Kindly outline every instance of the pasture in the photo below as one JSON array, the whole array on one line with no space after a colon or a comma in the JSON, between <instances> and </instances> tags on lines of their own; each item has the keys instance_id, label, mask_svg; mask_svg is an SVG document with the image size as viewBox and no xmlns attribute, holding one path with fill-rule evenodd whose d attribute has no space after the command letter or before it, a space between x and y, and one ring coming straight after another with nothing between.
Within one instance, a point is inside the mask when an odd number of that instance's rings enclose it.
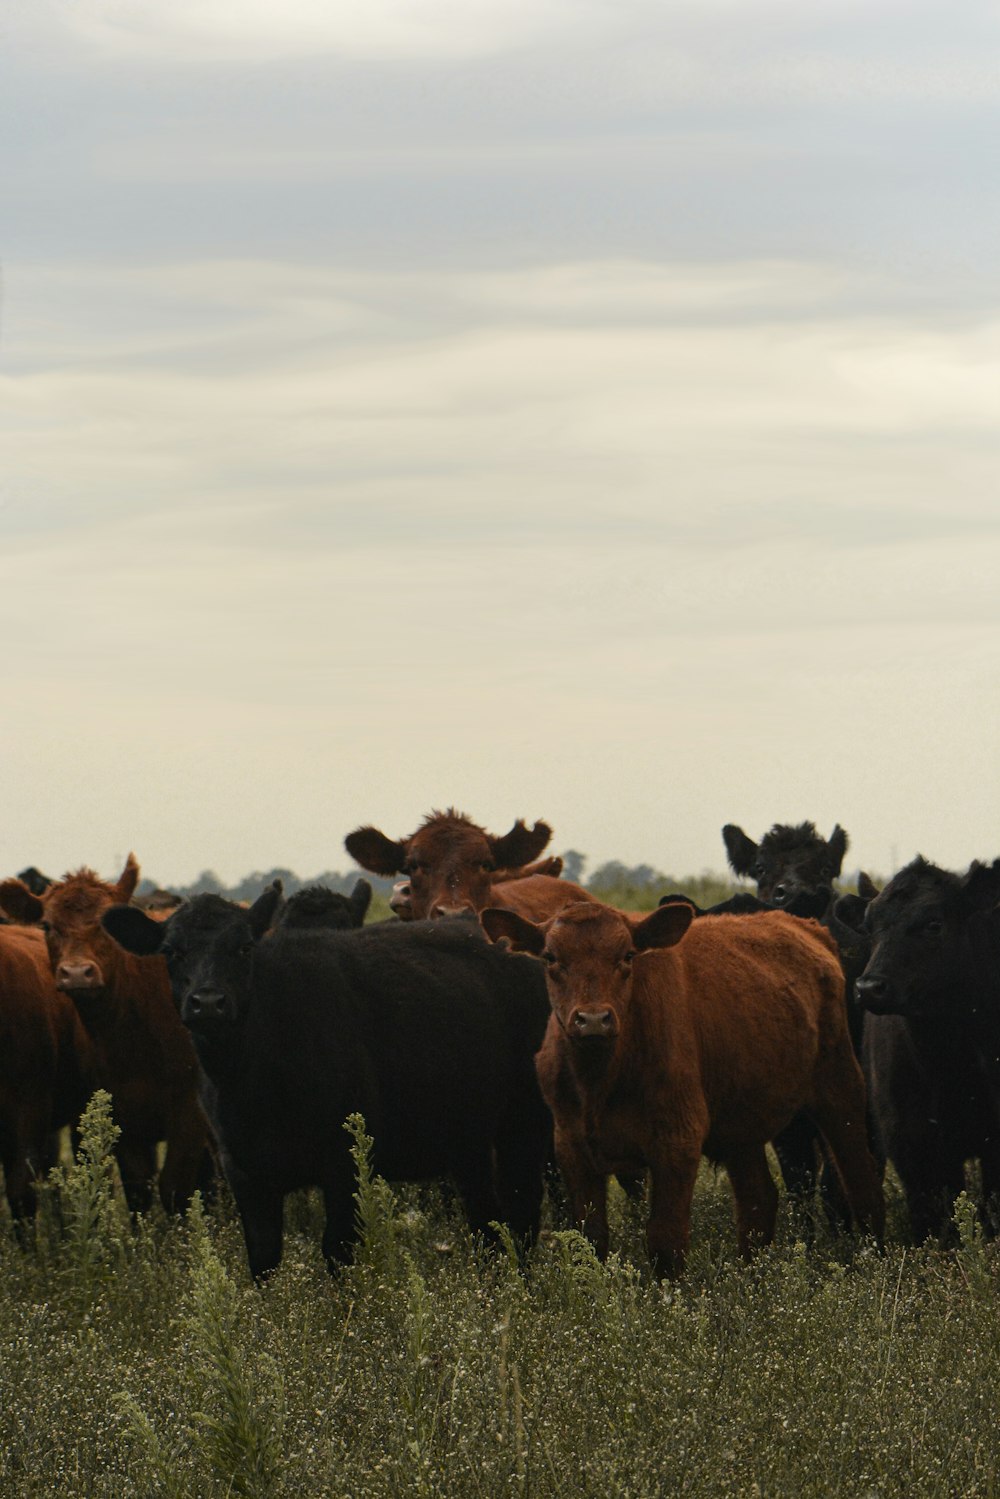
<instances>
[{"instance_id":1,"label":"pasture","mask_svg":"<svg viewBox=\"0 0 1000 1499\"><path fill-rule=\"evenodd\" d=\"M690 1267L680 1284L660 1286L648 1274L639 1212L613 1191L611 1260L602 1268L578 1234L548 1229L522 1273L508 1254L481 1251L440 1192L393 1192L366 1174L363 1138L357 1148L362 1244L353 1266L331 1279L319 1255L320 1204L306 1193L288 1201L285 1261L262 1290L250 1284L240 1228L228 1198L171 1222L157 1205L132 1228L109 1155L114 1128L100 1099L88 1115L82 1152L45 1193L37 1227L23 1248L4 1217L0 1313L0 1490L5 1496L524 1495L993 1495L1000 1452L1000 1341L997 1337L998 1258L964 1199L958 1205L958 1249L902 1248L901 1205L890 1186L887 1251L852 1250L821 1231L810 1246L783 1202L776 1245L747 1267L735 1259L728 1186L704 1167L696 1194Z\"/></svg>"}]
</instances>

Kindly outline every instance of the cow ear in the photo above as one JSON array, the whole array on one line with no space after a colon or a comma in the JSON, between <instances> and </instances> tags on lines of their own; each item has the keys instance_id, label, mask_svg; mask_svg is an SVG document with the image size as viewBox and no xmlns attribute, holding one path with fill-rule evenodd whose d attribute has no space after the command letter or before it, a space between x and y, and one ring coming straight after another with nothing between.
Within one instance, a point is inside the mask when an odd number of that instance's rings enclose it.
<instances>
[{"instance_id":1,"label":"cow ear","mask_svg":"<svg viewBox=\"0 0 1000 1499\"><path fill-rule=\"evenodd\" d=\"M39 922L42 918L44 907L43 903L19 878L10 878L0 882L0 909L14 922L30 925Z\"/></svg>"},{"instance_id":2,"label":"cow ear","mask_svg":"<svg viewBox=\"0 0 1000 1499\"><path fill-rule=\"evenodd\" d=\"M637 921L630 922L634 944L638 951L668 948L680 942L695 918L695 912L691 904L684 900L657 907L651 914Z\"/></svg>"},{"instance_id":3,"label":"cow ear","mask_svg":"<svg viewBox=\"0 0 1000 1499\"><path fill-rule=\"evenodd\" d=\"M866 912L871 898L860 894L846 894L838 898L833 908L833 917L855 933L863 933L865 929L864 925Z\"/></svg>"},{"instance_id":4,"label":"cow ear","mask_svg":"<svg viewBox=\"0 0 1000 1499\"><path fill-rule=\"evenodd\" d=\"M530 830L520 818L508 833L502 837L487 836L491 854L497 869L512 869L531 862L539 856L552 836L552 829L543 822L536 822Z\"/></svg>"},{"instance_id":5,"label":"cow ear","mask_svg":"<svg viewBox=\"0 0 1000 1499\"><path fill-rule=\"evenodd\" d=\"M760 847L737 826L727 824L721 830L730 866L738 876L751 876Z\"/></svg>"},{"instance_id":6,"label":"cow ear","mask_svg":"<svg viewBox=\"0 0 1000 1499\"><path fill-rule=\"evenodd\" d=\"M368 910L372 896L372 885L366 880L359 877L349 898L350 903L355 920L359 926L363 924L365 916Z\"/></svg>"},{"instance_id":7,"label":"cow ear","mask_svg":"<svg viewBox=\"0 0 1000 1499\"><path fill-rule=\"evenodd\" d=\"M248 913L253 941L260 940L272 924L283 898L283 887L281 879L275 879L254 902L249 909Z\"/></svg>"},{"instance_id":8,"label":"cow ear","mask_svg":"<svg viewBox=\"0 0 1000 1499\"><path fill-rule=\"evenodd\" d=\"M660 897L658 903L658 907L672 904L683 903L689 904L697 916L705 914L703 909L698 906L690 897L678 892L671 892Z\"/></svg>"},{"instance_id":9,"label":"cow ear","mask_svg":"<svg viewBox=\"0 0 1000 1499\"><path fill-rule=\"evenodd\" d=\"M879 888L865 871L860 871L858 877L857 885L858 891L858 895L867 901L874 899L880 892Z\"/></svg>"},{"instance_id":10,"label":"cow ear","mask_svg":"<svg viewBox=\"0 0 1000 1499\"><path fill-rule=\"evenodd\" d=\"M351 832L344 840L346 849L360 866L372 872L386 877L404 871L406 863L406 845L400 841L394 842L386 837L381 831L371 826L365 826Z\"/></svg>"},{"instance_id":11,"label":"cow ear","mask_svg":"<svg viewBox=\"0 0 1000 1499\"><path fill-rule=\"evenodd\" d=\"M961 882L961 892L964 905L971 910L984 910L997 905L1000 901L1000 858L991 865L986 865L977 861L972 864Z\"/></svg>"},{"instance_id":12,"label":"cow ear","mask_svg":"<svg viewBox=\"0 0 1000 1499\"><path fill-rule=\"evenodd\" d=\"M140 867L135 857L134 853L130 852L127 858L125 867L115 887L116 894L120 903L125 904L130 901L135 891L139 879Z\"/></svg>"},{"instance_id":13,"label":"cow ear","mask_svg":"<svg viewBox=\"0 0 1000 1499\"><path fill-rule=\"evenodd\" d=\"M484 930L493 943L504 937L509 941L512 950L537 955L541 953L545 945L545 930L510 910L503 908L486 908L480 914L480 920Z\"/></svg>"},{"instance_id":14,"label":"cow ear","mask_svg":"<svg viewBox=\"0 0 1000 1499\"><path fill-rule=\"evenodd\" d=\"M848 845L848 836L838 823L836 824L827 842L831 876L839 876Z\"/></svg>"},{"instance_id":15,"label":"cow ear","mask_svg":"<svg viewBox=\"0 0 1000 1499\"><path fill-rule=\"evenodd\" d=\"M153 919L138 907L123 904L112 906L102 913L101 924L116 943L127 951L139 956L149 956L158 953L164 942L169 923Z\"/></svg>"}]
</instances>

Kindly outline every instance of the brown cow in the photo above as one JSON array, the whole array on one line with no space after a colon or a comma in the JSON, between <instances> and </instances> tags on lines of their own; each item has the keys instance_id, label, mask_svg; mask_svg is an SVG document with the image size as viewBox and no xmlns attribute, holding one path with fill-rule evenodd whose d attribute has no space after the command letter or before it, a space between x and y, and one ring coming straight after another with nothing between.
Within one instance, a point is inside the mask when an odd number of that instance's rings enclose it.
<instances>
[{"instance_id":1,"label":"brown cow","mask_svg":"<svg viewBox=\"0 0 1000 1499\"><path fill-rule=\"evenodd\" d=\"M0 926L0 1159L4 1168L6 1197L15 1220L33 1214L35 1206L34 1180L56 1162L54 1131L76 1123L95 1084L92 1049L71 1000L55 988L42 933L19 926Z\"/></svg>"},{"instance_id":2,"label":"brown cow","mask_svg":"<svg viewBox=\"0 0 1000 1499\"><path fill-rule=\"evenodd\" d=\"M841 1175L857 1224L881 1237L885 1217L879 1177L866 1143L864 1083L848 1035L843 979L832 941L817 924L775 912L694 922L691 906L671 903L641 918L593 903L573 905L539 926L503 909L485 910L480 919L493 941L506 936L514 948L543 958L552 1015L536 1063L542 1091L554 1115L556 1154L568 1185L575 1215L603 1258L609 1248L605 1185L610 1172L650 1169L652 1192L646 1242L657 1274L679 1274L689 1242L692 1196L701 1154L726 1166L735 1196L739 1246L743 1254L773 1238L778 1196L768 1166L764 1146L802 1109L816 1121Z\"/></svg>"},{"instance_id":3,"label":"brown cow","mask_svg":"<svg viewBox=\"0 0 1000 1499\"><path fill-rule=\"evenodd\" d=\"M492 878L491 887L512 881L525 879L537 875L545 875L557 878L562 874L563 860L561 856L548 856L517 869L497 871ZM400 920L413 920L411 880L405 879L394 884L389 901L390 908Z\"/></svg>"},{"instance_id":4,"label":"brown cow","mask_svg":"<svg viewBox=\"0 0 1000 1499\"><path fill-rule=\"evenodd\" d=\"M99 1082L112 1094L114 1119L122 1131L115 1151L127 1200L134 1212L149 1206L158 1141L166 1140L166 1153L159 1181L160 1198L168 1211L184 1211L203 1171L208 1171L209 1128L198 1098L199 1070L189 1034L175 1011L164 958L136 958L122 950L102 929L99 916L111 906L129 902L140 874L132 853L117 884L106 883L85 867L49 887L42 897L33 896L18 879L0 882L0 906L17 921L42 923L55 985L72 999L94 1047Z\"/></svg>"},{"instance_id":5,"label":"brown cow","mask_svg":"<svg viewBox=\"0 0 1000 1499\"><path fill-rule=\"evenodd\" d=\"M444 916L475 914L502 898L503 904L532 919L547 916L568 902L590 899L583 888L545 873L532 873L524 867L536 859L552 835L547 824L538 821L530 831L520 819L503 838L491 835L464 814L450 808L445 812L433 811L413 835L394 842L373 826L360 827L345 838L345 847L360 866L385 877L405 872L410 891L407 898L402 891L392 909L409 919L436 919ZM502 895L493 887L503 882ZM402 902L408 898L409 912Z\"/></svg>"}]
</instances>

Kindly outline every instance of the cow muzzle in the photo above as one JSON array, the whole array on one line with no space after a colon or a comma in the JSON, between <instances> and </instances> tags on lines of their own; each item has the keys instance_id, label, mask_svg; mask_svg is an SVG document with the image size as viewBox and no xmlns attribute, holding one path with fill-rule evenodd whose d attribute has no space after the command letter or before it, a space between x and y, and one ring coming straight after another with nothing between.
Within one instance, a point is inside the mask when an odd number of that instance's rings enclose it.
<instances>
[{"instance_id":1,"label":"cow muzzle","mask_svg":"<svg viewBox=\"0 0 1000 1499\"><path fill-rule=\"evenodd\" d=\"M189 994L184 1002L182 1019L190 1026L212 1026L232 1020L235 1014L235 1007L224 991L209 987L203 987Z\"/></svg>"},{"instance_id":2,"label":"cow muzzle","mask_svg":"<svg viewBox=\"0 0 1000 1499\"><path fill-rule=\"evenodd\" d=\"M612 1039L617 1035L618 1027L614 1011L608 1008L598 1009L578 1009L573 1012L568 1029L570 1037L574 1039L598 1039L605 1040Z\"/></svg>"},{"instance_id":3,"label":"cow muzzle","mask_svg":"<svg viewBox=\"0 0 1000 1499\"><path fill-rule=\"evenodd\" d=\"M98 965L90 961L64 961L58 965L55 976L57 988L68 993L94 991L104 987L103 975Z\"/></svg>"},{"instance_id":4,"label":"cow muzzle","mask_svg":"<svg viewBox=\"0 0 1000 1499\"><path fill-rule=\"evenodd\" d=\"M863 975L856 980L855 991L858 1002L864 1009L874 1014L892 1013L899 1008L892 986L888 980L878 975L868 976Z\"/></svg>"}]
</instances>

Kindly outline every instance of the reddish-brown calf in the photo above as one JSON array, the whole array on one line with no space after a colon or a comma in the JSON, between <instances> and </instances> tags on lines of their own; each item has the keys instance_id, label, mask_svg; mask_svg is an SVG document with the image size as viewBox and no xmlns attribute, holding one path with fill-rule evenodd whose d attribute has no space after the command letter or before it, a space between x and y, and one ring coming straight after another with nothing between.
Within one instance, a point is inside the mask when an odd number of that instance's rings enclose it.
<instances>
[{"instance_id":1,"label":"reddish-brown calf","mask_svg":"<svg viewBox=\"0 0 1000 1499\"><path fill-rule=\"evenodd\" d=\"M94 1086L92 1050L72 1003L54 984L42 934L18 926L0 926L0 1159L4 1169L6 1197L15 1219L34 1212L34 1180L54 1163L54 1131L76 1123Z\"/></svg>"},{"instance_id":2,"label":"reddish-brown calf","mask_svg":"<svg viewBox=\"0 0 1000 1499\"><path fill-rule=\"evenodd\" d=\"M174 1007L164 958L136 958L122 949L103 931L99 916L112 905L128 903L135 889L140 869L131 853L117 884L106 883L86 867L50 886L42 897L33 896L18 879L0 882L0 907L16 921L42 923L56 988L70 997L93 1044L98 1080L112 1095L114 1119L122 1131L115 1151L127 1199L133 1211L149 1206L158 1141L166 1140L166 1152L158 1186L167 1211L182 1211L189 1202L201 1173L208 1170L209 1127L198 1099L199 1069L190 1037Z\"/></svg>"},{"instance_id":3,"label":"reddish-brown calf","mask_svg":"<svg viewBox=\"0 0 1000 1499\"><path fill-rule=\"evenodd\" d=\"M431 813L413 835L395 842L372 826L361 827L347 836L344 846L361 866L384 877L405 872L409 893L396 899L393 909L411 919L437 919L445 916L476 914L497 901L530 917L547 916L570 901L589 900L586 890L549 873L535 873L524 867L536 860L552 834L547 824L538 821L530 831L520 819L504 837L491 835L465 815L452 809Z\"/></svg>"},{"instance_id":4,"label":"reddish-brown calf","mask_svg":"<svg viewBox=\"0 0 1000 1499\"><path fill-rule=\"evenodd\" d=\"M503 909L484 910L480 920L493 941L506 936L514 948L535 954L544 962L552 1015L536 1062L541 1089L554 1115L556 1151L577 1218L602 1257L608 1250L606 1187L608 1174L649 1169L652 1182L647 1244L657 1274L679 1274L689 1242L691 1201L701 1154L725 1166L733 1188L741 1253L773 1239L778 1195L767 1164L765 1145L802 1109L815 1119L841 1177L857 1225L881 1237L885 1210L877 1170L866 1143L864 1082L848 1036L843 980L832 941L816 923L770 912L695 922L690 905L668 905L640 918L593 903L571 906L539 926Z\"/></svg>"}]
</instances>

